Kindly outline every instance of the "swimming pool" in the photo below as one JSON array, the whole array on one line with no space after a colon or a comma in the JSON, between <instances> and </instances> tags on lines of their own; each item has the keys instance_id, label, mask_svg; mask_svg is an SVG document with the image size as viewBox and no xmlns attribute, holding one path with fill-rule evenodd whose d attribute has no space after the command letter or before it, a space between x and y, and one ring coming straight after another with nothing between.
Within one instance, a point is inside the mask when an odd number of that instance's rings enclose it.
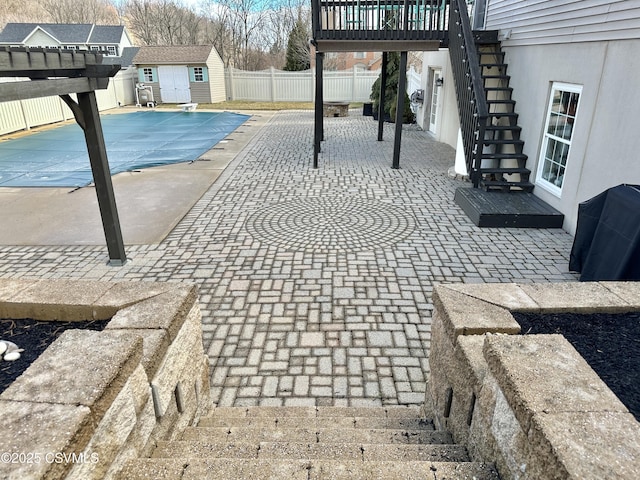
<instances>
[{"instance_id":1,"label":"swimming pool","mask_svg":"<svg viewBox=\"0 0 640 480\"><path fill-rule=\"evenodd\" d=\"M251 116L227 112L183 112L148 110L128 113L104 115L101 119L111 174L194 160L210 149L245 122ZM83 131L76 123L0 142L0 187L81 187L90 184L93 180Z\"/></svg>"}]
</instances>

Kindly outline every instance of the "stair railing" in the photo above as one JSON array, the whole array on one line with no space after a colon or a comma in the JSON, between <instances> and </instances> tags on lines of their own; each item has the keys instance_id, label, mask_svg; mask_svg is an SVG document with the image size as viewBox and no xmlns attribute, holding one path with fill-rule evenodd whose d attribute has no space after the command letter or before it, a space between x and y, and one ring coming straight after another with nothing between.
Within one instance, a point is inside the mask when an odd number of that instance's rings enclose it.
<instances>
[{"instance_id":1,"label":"stair railing","mask_svg":"<svg viewBox=\"0 0 640 480\"><path fill-rule=\"evenodd\" d=\"M466 0L451 0L451 10L449 18L449 50L454 78L465 158L468 174L475 188L479 186L483 144L488 116L488 110L486 98L476 46L469 18Z\"/></svg>"},{"instance_id":2,"label":"stair railing","mask_svg":"<svg viewBox=\"0 0 640 480\"><path fill-rule=\"evenodd\" d=\"M430 39L444 41L446 37L446 18L448 14L449 0L312 0L312 32L314 40L358 40L362 41L424 40Z\"/></svg>"}]
</instances>

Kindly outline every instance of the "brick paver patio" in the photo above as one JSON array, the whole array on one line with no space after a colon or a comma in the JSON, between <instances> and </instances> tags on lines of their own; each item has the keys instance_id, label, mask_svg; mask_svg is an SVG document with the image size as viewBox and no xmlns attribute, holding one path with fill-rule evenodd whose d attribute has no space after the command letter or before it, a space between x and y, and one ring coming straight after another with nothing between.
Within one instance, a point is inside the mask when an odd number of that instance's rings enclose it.
<instances>
[{"instance_id":1,"label":"brick paver patio","mask_svg":"<svg viewBox=\"0 0 640 480\"><path fill-rule=\"evenodd\" d=\"M455 188L465 184L446 175L454 160L454 151L413 127L404 128L400 170L390 169L393 144L392 126L387 126L385 143L376 142L376 122L352 112L350 117L325 119L326 136L318 170L311 169L313 112L284 112L273 117L162 244L127 247L131 261L121 268L106 266L106 247L0 247L0 276L15 278L76 278L106 280L187 281L199 284L205 346L211 361L212 398L218 406L269 405L340 405L363 406L419 404L423 401L429 349L432 286L439 282L549 282L577 280L568 270L568 258L573 237L560 230L477 229L453 202Z\"/></svg>"}]
</instances>

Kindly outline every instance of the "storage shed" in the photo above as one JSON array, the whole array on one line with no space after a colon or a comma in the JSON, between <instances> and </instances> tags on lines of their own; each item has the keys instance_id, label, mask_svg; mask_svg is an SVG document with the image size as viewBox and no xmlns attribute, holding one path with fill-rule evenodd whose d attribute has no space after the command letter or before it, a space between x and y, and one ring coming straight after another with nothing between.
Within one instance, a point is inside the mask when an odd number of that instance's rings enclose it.
<instances>
[{"instance_id":1,"label":"storage shed","mask_svg":"<svg viewBox=\"0 0 640 480\"><path fill-rule=\"evenodd\" d=\"M195 45L193 46L142 46L134 58L134 63L138 69L138 82L152 87L154 99L161 103L214 103L226 100L226 93L224 77L224 65L213 45Z\"/></svg>"}]
</instances>

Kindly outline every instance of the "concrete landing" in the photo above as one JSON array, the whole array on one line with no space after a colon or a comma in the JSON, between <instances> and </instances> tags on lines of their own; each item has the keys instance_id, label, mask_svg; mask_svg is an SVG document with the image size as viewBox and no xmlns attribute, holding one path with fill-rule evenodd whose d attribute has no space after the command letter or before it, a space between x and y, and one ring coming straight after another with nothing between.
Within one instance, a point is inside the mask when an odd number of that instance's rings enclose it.
<instances>
[{"instance_id":1,"label":"concrete landing","mask_svg":"<svg viewBox=\"0 0 640 480\"><path fill-rule=\"evenodd\" d=\"M547 228L563 228L564 215L547 204L538 197L530 193L524 192L515 192L505 193L492 191L488 192L478 188L457 188L454 199L475 225L479 227Z\"/></svg>"}]
</instances>

